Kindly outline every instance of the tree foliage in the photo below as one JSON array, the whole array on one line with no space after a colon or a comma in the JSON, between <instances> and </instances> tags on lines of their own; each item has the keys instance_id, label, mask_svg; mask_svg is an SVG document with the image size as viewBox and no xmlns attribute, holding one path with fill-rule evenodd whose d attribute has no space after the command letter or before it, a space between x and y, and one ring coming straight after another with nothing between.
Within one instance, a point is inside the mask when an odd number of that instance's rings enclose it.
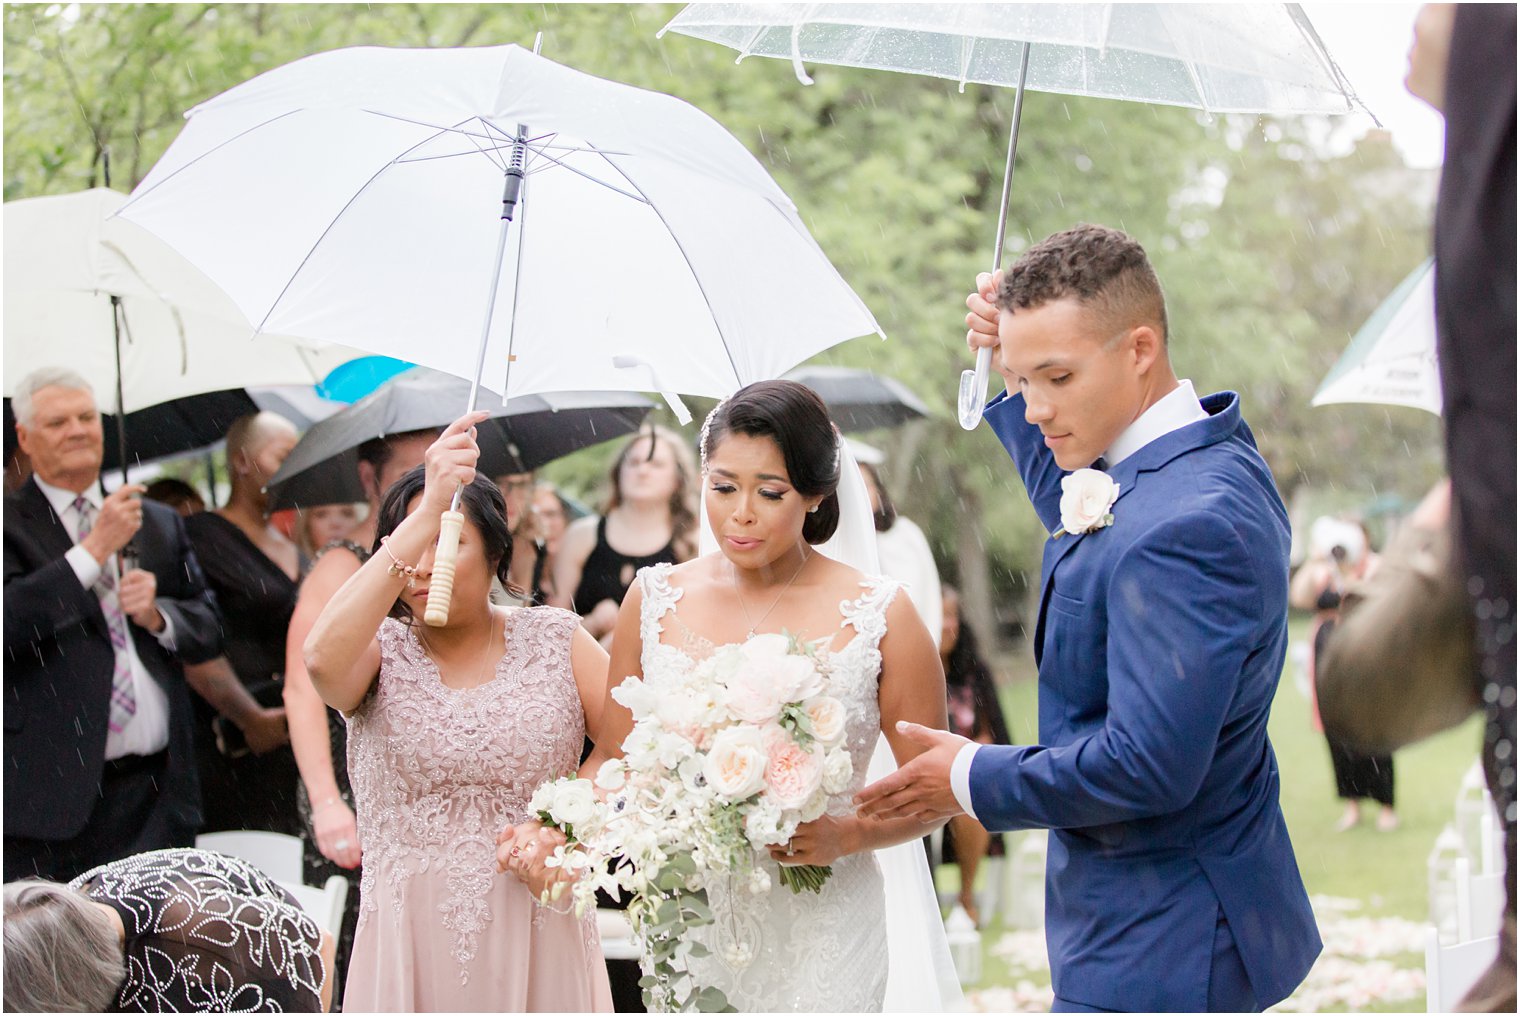
<instances>
[{"instance_id":1,"label":"tree foliage","mask_svg":"<svg viewBox=\"0 0 1520 1016\"><path fill-rule=\"evenodd\" d=\"M966 435L952 420L955 384L965 365L963 299L975 273L990 266L1013 91L912 76L832 67L813 67L814 86L799 85L788 63L754 58L735 65L731 50L679 36L654 37L678 5L329 4L14 4L5 6L5 198L73 191L105 182L104 152L110 151L112 185L129 190L173 140L185 110L258 73L308 54L341 46L529 45L542 30L546 56L583 70L681 96L722 121L758 156L796 203L819 243L877 316L890 341L863 338L831 350L823 360L891 373L913 387L936 412L934 419L881 438L894 447L885 472L904 512L924 524L948 577L963 584L980 624L1017 612L1023 574L1036 568L1043 535L1001 450L985 430ZM1372 135L1347 154L1326 154L1321 119L1213 118L1184 109L1031 92L1025 102L1005 261L1034 240L1083 220L1123 227L1146 245L1168 292L1174 363L1204 391L1234 388L1287 497L1307 488L1340 490L1347 508L1384 492L1414 498L1440 469L1438 421L1421 413L1372 407L1308 408L1313 389L1367 315L1428 250L1429 182L1403 168L1385 137ZM601 472L598 458L591 464L566 463L559 476L580 485Z\"/></svg>"}]
</instances>

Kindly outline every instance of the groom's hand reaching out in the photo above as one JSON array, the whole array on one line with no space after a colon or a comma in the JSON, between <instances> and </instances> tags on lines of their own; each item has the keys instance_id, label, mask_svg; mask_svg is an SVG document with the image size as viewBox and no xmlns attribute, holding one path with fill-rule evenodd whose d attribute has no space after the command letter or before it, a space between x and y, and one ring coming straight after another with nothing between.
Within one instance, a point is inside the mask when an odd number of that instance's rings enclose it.
<instances>
[{"instance_id":1,"label":"groom's hand reaching out","mask_svg":"<svg viewBox=\"0 0 1520 1016\"><path fill-rule=\"evenodd\" d=\"M897 726L902 736L926 749L910 762L888 776L864 788L855 798L861 817L884 820L912 817L924 822L941 820L964 813L951 788L950 775L953 764L961 749L972 742L958 735L900 720Z\"/></svg>"}]
</instances>

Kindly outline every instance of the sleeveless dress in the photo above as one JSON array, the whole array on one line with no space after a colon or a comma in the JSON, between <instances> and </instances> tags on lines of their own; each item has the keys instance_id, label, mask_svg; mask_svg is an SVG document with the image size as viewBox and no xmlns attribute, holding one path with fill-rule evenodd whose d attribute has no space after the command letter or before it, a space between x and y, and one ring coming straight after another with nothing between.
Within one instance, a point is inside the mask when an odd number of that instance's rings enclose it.
<instances>
[{"instance_id":1,"label":"sleeveless dress","mask_svg":"<svg viewBox=\"0 0 1520 1016\"><path fill-rule=\"evenodd\" d=\"M772 890L756 897L735 881L720 878L708 889L715 922L701 929L696 937L713 952L691 963L699 984L719 987L738 1011L881 1011L889 972L883 878L873 850L840 858L820 893L794 893L779 882L779 865L763 854L755 861L771 874ZM829 693L842 701L848 713L847 740L854 768L851 785L828 800L829 814L854 815L853 795L862 788L880 729L878 686L881 664L879 644L886 630L886 611L901 584L880 576L862 582L862 596L841 603L839 628L852 627L856 633L842 649L822 654L829 671ZM685 628L675 611L682 592L668 584L672 565L664 564L640 571L643 681L654 688L689 672L718 647ZM747 945L751 961L740 966L727 960L728 945ZM660 641L667 615L677 623L680 646Z\"/></svg>"},{"instance_id":2,"label":"sleeveless dress","mask_svg":"<svg viewBox=\"0 0 1520 1016\"><path fill-rule=\"evenodd\" d=\"M581 578L572 595L573 609L582 616L589 614L603 600L609 599L620 606L637 570L663 563L673 563L677 561L674 538L654 554L636 557L626 555L612 547L608 541L606 531L607 520L604 515L598 522L596 542L583 567Z\"/></svg>"},{"instance_id":3,"label":"sleeveless dress","mask_svg":"<svg viewBox=\"0 0 1520 1016\"><path fill-rule=\"evenodd\" d=\"M495 870L495 837L504 827L527 820L529 798L540 783L575 771L584 735L584 716L569 656L579 617L567 611L544 607L515 610L505 620L506 650L493 680L472 689L448 689L410 626L388 617L377 632L383 660L374 689L349 719L349 767L364 850L359 923L344 996L350 1011L612 1011L594 912L579 918L540 907L522 882Z\"/></svg>"}]
</instances>

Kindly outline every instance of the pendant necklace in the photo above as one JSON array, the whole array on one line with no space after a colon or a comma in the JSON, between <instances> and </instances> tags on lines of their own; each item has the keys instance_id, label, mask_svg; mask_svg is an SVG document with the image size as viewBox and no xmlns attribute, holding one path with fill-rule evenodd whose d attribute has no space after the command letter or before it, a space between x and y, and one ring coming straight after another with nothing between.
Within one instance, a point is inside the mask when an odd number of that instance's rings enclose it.
<instances>
[{"instance_id":1,"label":"pendant necklace","mask_svg":"<svg viewBox=\"0 0 1520 1016\"><path fill-rule=\"evenodd\" d=\"M772 603L758 619L751 623L749 614L740 591L737 575L737 566L733 572L733 581L736 597L748 627L745 642L755 637L758 628L775 608L800 575L811 555L805 551L803 559L798 568L776 596Z\"/></svg>"}]
</instances>

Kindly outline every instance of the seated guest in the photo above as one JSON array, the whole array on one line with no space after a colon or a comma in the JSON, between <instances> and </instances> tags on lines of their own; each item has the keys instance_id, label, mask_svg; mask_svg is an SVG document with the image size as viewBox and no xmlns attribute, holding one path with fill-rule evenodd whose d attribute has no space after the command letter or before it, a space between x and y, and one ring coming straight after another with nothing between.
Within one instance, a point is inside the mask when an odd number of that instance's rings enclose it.
<instances>
[{"instance_id":1,"label":"seated guest","mask_svg":"<svg viewBox=\"0 0 1520 1016\"><path fill-rule=\"evenodd\" d=\"M169 506L184 518L205 511L205 501L194 487L182 480L171 477L162 477L148 484L144 491L144 497Z\"/></svg>"},{"instance_id":2,"label":"seated guest","mask_svg":"<svg viewBox=\"0 0 1520 1016\"><path fill-rule=\"evenodd\" d=\"M196 693L196 749L202 787L206 831L253 829L297 835L299 830L295 792L297 768L290 746L281 696L286 632L295 603L301 560L296 545L269 525L266 485L299 438L293 425L274 413L259 413L237 419L228 430L226 451L232 489L225 507L188 518L187 531L224 614L225 657L189 669L187 675Z\"/></svg>"},{"instance_id":3,"label":"seated guest","mask_svg":"<svg viewBox=\"0 0 1520 1016\"><path fill-rule=\"evenodd\" d=\"M30 877L66 880L102 863L143 851L190 844L201 821L199 790L193 761L191 707L181 663L213 658L221 649L220 618L178 515L162 504L141 500L142 486L129 483L104 497L99 481L104 448L101 420L90 385L74 371L47 367L20 380L13 399L18 440L33 462L34 475L4 501L4 873L7 880Z\"/></svg>"},{"instance_id":4,"label":"seated guest","mask_svg":"<svg viewBox=\"0 0 1520 1016\"><path fill-rule=\"evenodd\" d=\"M67 885L32 880L9 883L4 886L4 993L8 1012L313 1012L329 1008L332 940L285 889L245 861L206 851L176 848L136 855L92 869Z\"/></svg>"}]
</instances>

